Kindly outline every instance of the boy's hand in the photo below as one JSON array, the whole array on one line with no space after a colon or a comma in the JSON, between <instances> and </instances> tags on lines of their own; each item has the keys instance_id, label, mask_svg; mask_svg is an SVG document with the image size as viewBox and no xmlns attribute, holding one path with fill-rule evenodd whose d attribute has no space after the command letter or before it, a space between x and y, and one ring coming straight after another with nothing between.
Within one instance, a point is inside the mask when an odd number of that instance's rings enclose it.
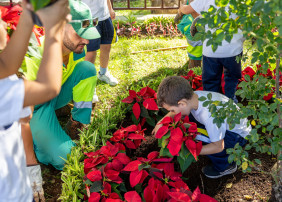
<instances>
[{"instance_id":1,"label":"boy's hand","mask_svg":"<svg viewBox=\"0 0 282 202\"><path fill-rule=\"evenodd\" d=\"M116 17L115 11L112 9L110 11L110 16L113 21Z\"/></svg>"},{"instance_id":2,"label":"boy's hand","mask_svg":"<svg viewBox=\"0 0 282 202\"><path fill-rule=\"evenodd\" d=\"M65 23L70 21L71 19L70 10L68 2L68 0L58 0L57 2L52 5L39 10L36 13L39 17L43 24L46 29L50 29L55 26L57 31L62 28L63 28Z\"/></svg>"},{"instance_id":3,"label":"boy's hand","mask_svg":"<svg viewBox=\"0 0 282 202\"><path fill-rule=\"evenodd\" d=\"M164 125L162 124L161 124L158 122L152 132L152 135L155 135L159 129Z\"/></svg>"}]
</instances>

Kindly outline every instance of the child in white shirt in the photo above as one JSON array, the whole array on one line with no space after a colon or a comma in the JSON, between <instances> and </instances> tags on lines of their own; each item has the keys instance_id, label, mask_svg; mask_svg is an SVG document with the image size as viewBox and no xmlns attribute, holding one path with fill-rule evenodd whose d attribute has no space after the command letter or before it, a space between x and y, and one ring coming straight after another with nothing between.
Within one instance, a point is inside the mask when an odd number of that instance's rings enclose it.
<instances>
[{"instance_id":1,"label":"child in white shirt","mask_svg":"<svg viewBox=\"0 0 282 202\"><path fill-rule=\"evenodd\" d=\"M29 180L26 171L26 162L19 121L23 108L31 105L40 104L49 100L56 96L60 92L62 74L60 69L62 62L62 51L61 47L62 39L62 29L66 21L69 12L67 0L60 0L52 6L40 10L36 12L45 27L46 37L43 58L36 81L26 81L19 79L14 79L10 76L16 74L21 64L27 49L33 26L30 7L32 6L23 1L23 11L16 30L13 34L9 42L6 47L7 24L0 19L0 50L4 50L0 54L0 147L0 201L31 202L33 198Z\"/></svg>"}]
</instances>

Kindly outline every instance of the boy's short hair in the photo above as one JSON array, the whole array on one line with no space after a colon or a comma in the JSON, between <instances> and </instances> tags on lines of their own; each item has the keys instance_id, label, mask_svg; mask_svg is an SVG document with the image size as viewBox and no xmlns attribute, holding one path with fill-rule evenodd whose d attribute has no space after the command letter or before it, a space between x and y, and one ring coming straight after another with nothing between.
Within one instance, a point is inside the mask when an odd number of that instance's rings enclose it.
<instances>
[{"instance_id":1,"label":"boy's short hair","mask_svg":"<svg viewBox=\"0 0 282 202\"><path fill-rule=\"evenodd\" d=\"M158 88L157 97L157 101L159 105L159 106L163 106L165 104L172 106L178 106L178 102L182 99L185 99L190 100L192 97L193 93L194 93L188 80L184 79L183 77L177 76L169 76L162 81Z\"/></svg>"}]
</instances>

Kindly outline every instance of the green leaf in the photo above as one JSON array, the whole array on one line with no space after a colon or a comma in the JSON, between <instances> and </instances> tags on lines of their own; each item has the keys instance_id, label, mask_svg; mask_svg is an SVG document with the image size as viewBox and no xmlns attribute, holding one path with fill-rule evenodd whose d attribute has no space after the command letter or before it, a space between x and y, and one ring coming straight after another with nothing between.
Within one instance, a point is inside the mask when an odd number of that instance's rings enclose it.
<instances>
[{"instance_id":1,"label":"green leaf","mask_svg":"<svg viewBox=\"0 0 282 202\"><path fill-rule=\"evenodd\" d=\"M36 11L42 8L43 8L48 5L51 1L52 0L30 0L30 2L32 5L34 9L34 11Z\"/></svg>"},{"instance_id":2,"label":"green leaf","mask_svg":"<svg viewBox=\"0 0 282 202\"><path fill-rule=\"evenodd\" d=\"M254 159L254 160L257 164L261 165L261 161L258 159Z\"/></svg>"},{"instance_id":3,"label":"green leaf","mask_svg":"<svg viewBox=\"0 0 282 202\"><path fill-rule=\"evenodd\" d=\"M207 97L210 101L212 98L212 94L210 92L207 96Z\"/></svg>"},{"instance_id":4,"label":"green leaf","mask_svg":"<svg viewBox=\"0 0 282 202\"><path fill-rule=\"evenodd\" d=\"M191 153L189 153L188 157L184 159L179 156L178 155L177 160L179 163L182 173L184 173L187 169L195 160L195 159Z\"/></svg>"},{"instance_id":5,"label":"green leaf","mask_svg":"<svg viewBox=\"0 0 282 202\"><path fill-rule=\"evenodd\" d=\"M168 149L169 148L161 148L160 152L160 156L164 157L168 157L172 158L173 157L170 153Z\"/></svg>"},{"instance_id":6,"label":"green leaf","mask_svg":"<svg viewBox=\"0 0 282 202\"><path fill-rule=\"evenodd\" d=\"M146 117L146 121L149 125L154 127L156 124L155 120L151 117L147 118Z\"/></svg>"},{"instance_id":7,"label":"green leaf","mask_svg":"<svg viewBox=\"0 0 282 202\"><path fill-rule=\"evenodd\" d=\"M199 98L198 99L198 100L203 102L204 101L207 99L206 97L202 96Z\"/></svg>"},{"instance_id":8,"label":"green leaf","mask_svg":"<svg viewBox=\"0 0 282 202\"><path fill-rule=\"evenodd\" d=\"M259 135L257 133L253 133L255 134L252 134L251 138L253 142L257 142L259 139Z\"/></svg>"},{"instance_id":9,"label":"green leaf","mask_svg":"<svg viewBox=\"0 0 282 202\"><path fill-rule=\"evenodd\" d=\"M93 183L90 189L90 192L98 192L103 190L102 183L101 181L97 181L93 182Z\"/></svg>"},{"instance_id":10,"label":"green leaf","mask_svg":"<svg viewBox=\"0 0 282 202\"><path fill-rule=\"evenodd\" d=\"M253 147L249 144L248 144L245 146L245 150L249 150Z\"/></svg>"}]
</instances>

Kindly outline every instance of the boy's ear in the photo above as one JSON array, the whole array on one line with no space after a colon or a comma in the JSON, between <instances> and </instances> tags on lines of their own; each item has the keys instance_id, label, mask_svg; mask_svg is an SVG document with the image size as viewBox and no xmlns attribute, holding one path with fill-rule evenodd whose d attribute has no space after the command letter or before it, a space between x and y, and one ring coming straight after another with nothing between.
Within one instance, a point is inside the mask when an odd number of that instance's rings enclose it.
<instances>
[{"instance_id":1,"label":"boy's ear","mask_svg":"<svg viewBox=\"0 0 282 202\"><path fill-rule=\"evenodd\" d=\"M181 106L186 106L188 103L186 99L180 99L182 100L178 101L178 105Z\"/></svg>"}]
</instances>

